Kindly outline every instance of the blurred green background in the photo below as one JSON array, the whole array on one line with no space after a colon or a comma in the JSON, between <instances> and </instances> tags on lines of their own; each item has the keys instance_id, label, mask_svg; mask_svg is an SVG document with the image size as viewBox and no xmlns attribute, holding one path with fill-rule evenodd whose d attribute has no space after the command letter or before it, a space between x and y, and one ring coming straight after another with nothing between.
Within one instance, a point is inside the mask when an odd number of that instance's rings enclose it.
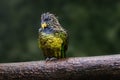
<instances>
[{"instance_id":1,"label":"blurred green background","mask_svg":"<svg viewBox=\"0 0 120 80\"><path fill-rule=\"evenodd\" d=\"M0 0L0 62L13 62L28 61L32 61L44 59L43 56L42 52L38 47L38 40L37 42L38 36L38 30L40 26L40 17L42 13L46 12L50 12L56 14L59 18L59 20L61 24L69 33L69 47L67 52L67 56L71 57L88 56L102 55L115 54L119 54L120 50L120 1L118 0Z\"/></svg>"}]
</instances>

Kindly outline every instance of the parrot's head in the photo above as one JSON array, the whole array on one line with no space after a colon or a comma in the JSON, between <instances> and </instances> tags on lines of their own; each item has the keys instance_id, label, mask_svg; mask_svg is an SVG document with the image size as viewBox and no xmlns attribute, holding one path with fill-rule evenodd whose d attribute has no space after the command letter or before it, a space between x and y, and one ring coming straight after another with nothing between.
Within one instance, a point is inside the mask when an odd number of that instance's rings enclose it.
<instances>
[{"instance_id":1,"label":"parrot's head","mask_svg":"<svg viewBox=\"0 0 120 80\"><path fill-rule=\"evenodd\" d=\"M54 14L52 14L48 12L47 13L43 13L41 16L41 28L44 29L50 27L51 28L55 28L59 25L60 25L57 19Z\"/></svg>"}]
</instances>

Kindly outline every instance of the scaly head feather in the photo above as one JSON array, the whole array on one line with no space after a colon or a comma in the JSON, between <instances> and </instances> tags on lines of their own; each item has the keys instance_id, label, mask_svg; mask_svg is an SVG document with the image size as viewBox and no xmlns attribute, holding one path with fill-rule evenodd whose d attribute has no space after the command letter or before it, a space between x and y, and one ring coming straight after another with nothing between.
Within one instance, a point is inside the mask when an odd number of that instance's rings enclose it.
<instances>
[{"instance_id":1,"label":"scaly head feather","mask_svg":"<svg viewBox=\"0 0 120 80\"><path fill-rule=\"evenodd\" d=\"M59 28L57 29L61 28L61 27L58 20L55 16L55 15L48 12L47 13L43 13L41 16L41 25L42 29L50 27L51 28Z\"/></svg>"}]
</instances>

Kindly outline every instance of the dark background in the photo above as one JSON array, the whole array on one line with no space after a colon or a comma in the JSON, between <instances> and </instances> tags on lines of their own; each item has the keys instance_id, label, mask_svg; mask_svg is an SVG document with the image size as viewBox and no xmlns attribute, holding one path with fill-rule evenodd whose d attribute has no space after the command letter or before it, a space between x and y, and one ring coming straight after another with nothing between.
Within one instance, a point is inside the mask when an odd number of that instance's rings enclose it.
<instances>
[{"instance_id":1,"label":"dark background","mask_svg":"<svg viewBox=\"0 0 120 80\"><path fill-rule=\"evenodd\" d=\"M118 0L0 0L0 62L13 62L28 61L32 61L44 59L41 51L38 47L38 40L37 42L38 36L38 30L40 26L40 18L41 14L45 12L49 12L53 13L57 15L61 24L69 33L69 48L67 52L67 56L72 57L88 56L103 55L115 54L119 54L120 50L120 1Z\"/></svg>"}]
</instances>

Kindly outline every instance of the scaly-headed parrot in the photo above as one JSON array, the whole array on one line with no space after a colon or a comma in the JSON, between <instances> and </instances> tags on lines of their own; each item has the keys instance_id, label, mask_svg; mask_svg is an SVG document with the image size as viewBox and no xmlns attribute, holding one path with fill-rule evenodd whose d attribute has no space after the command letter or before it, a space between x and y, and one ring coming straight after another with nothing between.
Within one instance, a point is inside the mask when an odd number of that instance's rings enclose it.
<instances>
[{"instance_id":1,"label":"scaly-headed parrot","mask_svg":"<svg viewBox=\"0 0 120 80\"><path fill-rule=\"evenodd\" d=\"M48 12L47 13L43 13L41 16L41 27L39 29L39 36L38 43L39 41L39 46L42 50L45 58L47 61L56 59L65 58L66 56L66 52L68 45L68 35L66 31L60 24L58 20L55 15Z\"/></svg>"}]
</instances>

